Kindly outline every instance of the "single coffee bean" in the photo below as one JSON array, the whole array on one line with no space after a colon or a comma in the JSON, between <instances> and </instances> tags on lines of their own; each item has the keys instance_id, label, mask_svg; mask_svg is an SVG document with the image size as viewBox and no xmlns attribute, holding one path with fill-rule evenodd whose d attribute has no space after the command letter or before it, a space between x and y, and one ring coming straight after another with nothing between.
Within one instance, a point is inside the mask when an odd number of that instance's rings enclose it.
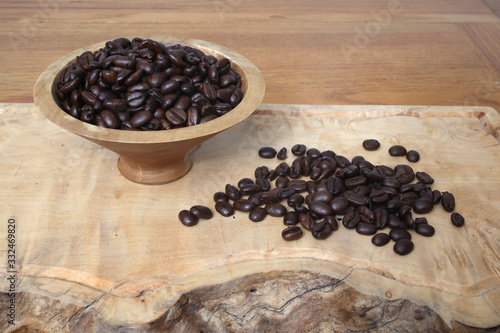
<instances>
[{"instance_id":1,"label":"single coffee bean","mask_svg":"<svg viewBox=\"0 0 500 333\"><path fill-rule=\"evenodd\" d=\"M308 231L312 231L316 223L309 213L299 213L299 221L303 228Z\"/></svg>"},{"instance_id":2,"label":"single coffee bean","mask_svg":"<svg viewBox=\"0 0 500 333\"><path fill-rule=\"evenodd\" d=\"M403 165L397 165L395 168L395 177L398 182L403 185L404 184L408 184L412 182L415 178L415 174L413 170L410 166L402 164Z\"/></svg>"},{"instance_id":3,"label":"single coffee bean","mask_svg":"<svg viewBox=\"0 0 500 333\"><path fill-rule=\"evenodd\" d=\"M282 231L282 238L287 241L291 241L300 239L303 235L303 233L302 229L298 226L290 226Z\"/></svg>"},{"instance_id":4,"label":"single coffee bean","mask_svg":"<svg viewBox=\"0 0 500 333\"><path fill-rule=\"evenodd\" d=\"M397 241L394 246L394 250L397 254L402 255L406 255L413 251L414 247L414 246L413 242L409 239L404 238Z\"/></svg>"},{"instance_id":5,"label":"single coffee bean","mask_svg":"<svg viewBox=\"0 0 500 333\"><path fill-rule=\"evenodd\" d=\"M223 192L216 192L215 194L214 192L213 198L214 202L228 202L228 198L226 194Z\"/></svg>"},{"instance_id":6,"label":"single coffee bean","mask_svg":"<svg viewBox=\"0 0 500 333\"><path fill-rule=\"evenodd\" d=\"M463 226L465 222L464 217L460 214L455 212L451 214L451 221L453 225L457 227L461 227Z\"/></svg>"},{"instance_id":7,"label":"single coffee bean","mask_svg":"<svg viewBox=\"0 0 500 333\"><path fill-rule=\"evenodd\" d=\"M320 201L313 201L308 205L310 212L317 214L321 216L325 216L332 215L333 213L333 209L327 203Z\"/></svg>"},{"instance_id":8,"label":"single coffee bean","mask_svg":"<svg viewBox=\"0 0 500 333\"><path fill-rule=\"evenodd\" d=\"M423 217L417 217L419 218L415 218L415 223L416 225L421 224L428 224L427 218Z\"/></svg>"},{"instance_id":9,"label":"single coffee bean","mask_svg":"<svg viewBox=\"0 0 500 333\"><path fill-rule=\"evenodd\" d=\"M352 212L347 212L344 216L342 220L343 225L348 229L355 229L357 226L361 221L360 214L356 211L350 211Z\"/></svg>"},{"instance_id":10,"label":"single coffee bean","mask_svg":"<svg viewBox=\"0 0 500 333\"><path fill-rule=\"evenodd\" d=\"M318 149L314 148L311 148L307 150L306 154L309 158L313 159L321 157L321 153Z\"/></svg>"},{"instance_id":11,"label":"single coffee bean","mask_svg":"<svg viewBox=\"0 0 500 333\"><path fill-rule=\"evenodd\" d=\"M197 217L197 218L204 219L210 219L214 216L213 215L212 211L208 207L200 205L196 205L190 208L190 213Z\"/></svg>"},{"instance_id":12,"label":"single coffee bean","mask_svg":"<svg viewBox=\"0 0 500 333\"><path fill-rule=\"evenodd\" d=\"M358 206L356 210L360 215L361 220L362 222L373 223L374 221L374 212L369 208L365 206Z\"/></svg>"},{"instance_id":13,"label":"single coffee bean","mask_svg":"<svg viewBox=\"0 0 500 333\"><path fill-rule=\"evenodd\" d=\"M338 230L338 222L335 216L333 215L329 215L331 216L325 216L324 219L325 222L329 223L332 228L333 232L334 231Z\"/></svg>"},{"instance_id":14,"label":"single coffee bean","mask_svg":"<svg viewBox=\"0 0 500 333\"><path fill-rule=\"evenodd\" d=\"M269 170L267 166L256 167L254 174L256 179L261 178L265 178L266 180L269 176Z\"/></svg>"},{"instance_id":15,"label":"single coffee bean","mask_svg":"<svg viewBox=\"0 0 500 333\"><path fill-rule=\"evenodd\" d=\"M312 236L316 239L322 240L327 238L333 233L333 229L331 225L331 224L326 221L322 221L315 225L312 231Z\"/></svg>"},{"instance_id":16,"label":"single coffee bean","mask_svg":"<svg viewBox=\"0 0 500 333\"><path fill-rule=\"evenodd\" d=\"M254 181L252 179L248 178L243 178L238 181L237 185L240 189L245 185L250 184L254 184Z\"/></svg>"},{"instance_id":17,"label":"single coffee bean","mask_svg":"<svg viewBox=\"0 0 500 333\"><path fill-rule=\"evenodd\" d=\"M183 125L187 120L187 115L185 111L181 108L175 107L173 108L172 108L166 112L166 119L172 124L178 126Z\"/></svg>"},{"instance_id":18,"label":"single coffee bean","mask_svg":"<svg viewBox=\"0 0 500 333\"><path fill-rule=\"evenodd\" d=\"M239 190L237 188L230 184L226 184L225 189L225 193L229 199L233 200L237 200L241 198L241 194Z\"/></svg>"},{"instance_id":19,"label":"single coffee bean","mask_svg":"<svg viewBox=\"0 0 500 333\"><path fill-rule=\"evenodd\" d=\"M411 150L406 153L406 157L408 161L414 163L418 162L420 158L420 154L416 151L415 150Z\"/></svg>"},{"instance_id":20,"label":"single coffee bean","mask_svg":"<svg viewBox=\"0 0 500 333\"><path fill-rule=\"evenodd\" d=\"M299 221L298 214L294 211L290 211L286 213L283 218L283 223L286 225L295 225L299 223Z\"/></svg>"},{"instance_id":21,"label":"single coffee bean","mask_svg":"<svg viewBox=\"0 0 500 333\"><path fill-rule=\"evenodd\" d=\"M265 209L261 207L255 207L250 211L249 215L249 219L254 222L260 222L264 220L267 215L267 213Z\"/></svg>"},{"instance_id":22,"label":"single coffee bean","mask_svg":"<svg viewBox=\"0 0 500 333\"><path fill-rule=\"evenodd\" d=\"M425 198L419 198L417 199L416 199L413 205L413 208L416 214L426 214L433 210L434 205L431 199Z\"/></svg>"},{"instance_id":23,"label":"single coffee bean","mask_svg":"<svg viewBox=\"0 0 500 333\"><path fill-rule=\"evenodd\" d=\"M403 229L392 229L389 234L392 240L397 242L399 240L404 238L409 239L411 239L411 234L407 231Z\"/></svg>"},{"instance_id":24,"label":"single coffee bean","mask_svg":"<svg viewBox=\"0 0 500 333\"><path fill-rule=\"evenodd\" d=\"M455 199L452 193L446 191L441 194L441 204L444 210L448 212L453 212L453 211L455 208Z\"/></svg>"},{"instance_id":25,"label":"single coffee bean","mask_svg":"<svg viewBox=\"0 0 500 333\"><path fill-rule=\"evenodd\" d=\"M306 191L308 185L306 181L301 179L293 179L288 182L287 187L290 189L294 189L297 193L301 193Z\"/></svg>"},{"instance_id":26,"label":"single coffee bean","mask_svg":"<svg viewBox=\"0 0 500 333\"><path fill-rule=\"evenodd\" d=\"M152 113L148 111L142 111L138 112L131 118L130 123L131 124L133 128L137 128L145 124L150 121L153 117Z\"/></svg>"},{"instance_id":27,"label":"single coffee bean","mask_svg":"<svg viewBox=\"0 0 500 333\"><path fill-rule=\"evenodd\" d=\"M275 186L281 188L286 188L289 182L289 179L287 177L283 176L279 176L276 180L275 182Z\"/></svg>"},{"instance_id":28,"label":"single coffee bean","mask_svg":"<svg viewBox=\"0 0 500 333\"><path fill-rule=\"evenodd\" d=\"M262 188L257 184L252 183L250 184L246 184L240 188L240 191L242 195L250 195L254 193L261 192L262 192Z\"/></svg>"},{"instance_id":29,"label":"single coffee bean","mask_svg":"<svg viewBox=\"0 0 500 333\"><path fill-rule=\"evenodd\" d=\"M392 156L405 156L407 152L406 148L404 146L400 145L394 145L389 148L389 154Z\"/></svg>"},{"instance_id":30,"label":"single coffee bean","mask_svg":"<svg viewBox=\"0 0 500 333\"><path fill-rule=\"evenodd\" d=\"M244 212L248 212L252 211L255 207L255 203L250 200L246 199L238 199L233 202L233 208L238 211Z\"/></svg>"},{"instance_id":31,"label":"single coffee bean","mask_svg":"<svg viewBox=\"0 0 500 333\"><path fill-rule=\"evenodd\" d=\"M416 172L416 177L417 179L425 184L432 184L434 183L434 179L428 174L425 172Z\"/></svg>"},{"instance_id":32,"label":"single coffee bean","mask_svg":"<svg viewBox=\"0 0 500 333\"><path fill-rule=\"evenodd\" d=\"M377 150L380 146L380 142L375 139L368 139L363 141L362 145L365 150L372 151Z\"/></svg>"},{"instance_id":33,"label":"single coffee bean","mask_svg":"<svg viewBox=\"0 0 500 333\"><path fill-rule=\"evenodd\" d=\"M322 201L320 202L328 203L333 200L333 195L331 192L323 190L310 195L311 201Z\"/></svg>"},{"instance_id":34,"label":"single coffee bean","mask_svg":"<svg viewBox=\"0 0 500 333\"><path fill-rule=\"evenodd\" d=\"M439 203L440 203L441 199L441 192L438 190L433 190L432 193L432 200L435 205Z\"/></svg>"},{"instance_id":35,"label":"single coffee bean","mask_svg":"<svg viewBox=\"0 0 500 333\"><path fill-rule=\"evenodd\" d=\"M383 209L377 209L374 213L374 224L376 225L377 229L381 229L385 228L388 224L388 214L387 210L382 208Z\"/></svg>"},{"instance_id":36,"label":"single coffee bean","mask_svg":"<svg viewBox=\"0 0 500 333\"><path fill-rule=\"evenodd\" d=\"M232 207L230 203L222 201L221 202L217 202L215 205L215 210L220 214L225 217L228 217L234 215L235 212L233 207Z\"/></svg>"},{"instance_id":37,"label":"single coffee bean","mask_svg":"<svg viewBox=\"0 0 500 333\"><path fill-rule=\"evenodd\" d=\"M330 203L330 205L334 213L341 213L345 211L349 206L349 201L344 197L335 197Z\"/></svg>"},{"instance_id":38,"label":"single coffee bean","mask_svg":"<svg viewBox=\"0 0 500 333\"><path fill-rule=\"evenodd\" d=\"M279 198L283 200L288 198L296 193L295 189L285 189L279 193L278 196Z\"/></svg>"},{"instance_id":39,"label":"single coffee bean","mask_svg":"<svg viewBox=\"0 0 500 333\"><path fill-rule=\"evenodd\" d=\"M260 195L261 200L265 203L279 203L281 200L278 195L278 194L271 192L265 192Z\"/></svg>"},{"instance_id":40,"label":"single coffee bean","mask_svg":"<svg viewBox=\"0 0 500 333\"><path fill-rule=\"evenodd\" d=\"M277 203L268 203L267 205L266 203L265 209L270 216L277 217L281 217L285 215L287 211L286 207L281 204Z\"/></svg>"},{"instance_id":41,"label":"single coffee bean","mask_svg":"<svg viewBox=\"0 0 500 333\"><path fill-rule=\"evenodd\" d=\"M383 246L389 243L391 239L389 235L385 233L379 233L375 235L374 235L371 240L372 244L373 244L376 246Z\"/></svg>"},{"instance_id":42,"label":"single coffee bean","mask_svg":"<svg viewBox=\"0 0 500 333\"><path fill-rule=\"evenodd\" d=\"M260 148L258 153L261 158L271 159L275 157L277 153L275 149L271 147L263 147L261 148Z\"/></svg>"},{"instance_id":43,"label":"single coffee bean","mask_svg":"<svg viewBox=\"0 0 500 333\"><path fill-rule=\"evenodd\" d=\"M416 233L421 235L423 236L430 237L434 235L435 231L434 227L428 224L424 224L420 223L421 224L417 224L415 229Z\"/></svg>"},{"instance_id":44,"label":"single coffee bean","mask_svg":"<svg viewBox=\"0 0 500 333\"><path fill-rule=\"evenodd\" d=\"M289 166L286 162L282 162L277 166L275 170L278 174L280 176L286 176L288 174L289 170Z\"/></svg>"},{"instance_id":45,"label":"single coffee bean","mask_svg":"<svg viewBox=\"0 0 500 333\"><path fill-rule=\"evenodd\" d=\"M306 152L306 146L302 144L297 144L293 146L291 150L293 155L297 156L301 156L305 154Z\"/></svg>"},{"instance_id":46,"label":"single coffee bean","mask_svg":"<svg viewBox=\"0 0 500 333\"><path fill-rule=\"evenodd\" d=\"M303 196L299 194L293 194L293 195L287 198L287 202L288 206L292 207L303 204L305 200Z\"/></svg>"},{"instance_id":47,"label":"single coffee bean","mask_svg":"<svg viewBox=\"0 0 500 333\"><path fill-rule=\"evenodd\" d=\"M279 152L278 152L276 157L280 160L285 160L287 157L287 151L285 147L281 148Z\"/></svg>"},{"instance_id":48,"label":"single coffee bean","mask_svg":"<svg viewBox=\"0 0 500 333\"><path fill-rule=\"evenodd\" d=\"M343 194L349 203L358 206L368 205L370 201L369 198L361 194L358 194L353 191L347 191Z\"/></svg>"},{"instance_id":49,"label":"single coffee bean","mask_svg":"<svg viewBox=\"0 0 500 333\"><path fill-rule=\"evenodd\" d=\"M179 214L178 213L178 217L181 223L186 226L194 226L198 223L199 219L188 210L181 210Z\"/></svg>"},{"instance_id":50,"label":"single coffee bean","mask_svg":"<svg viewBox=\"0 0 500 333\"><path fill-rule=\"evenodd\" d=\"M105 110L100 113L102 119L104 123L107 128L117 129L121 127L121 122L119 118L116 113L110 110Z\"/></svg>"},{"instance_id":51,"label":"single coffee bean","mask_svg":"<svg viewBox=\"0 0 500 333\"><path fill-rule=\"evenodd\" d=\"M377 228L374 224L362 222L356 226L356 232L363 235L373 235L377 232Z\"/></svg>"}]
</instances>

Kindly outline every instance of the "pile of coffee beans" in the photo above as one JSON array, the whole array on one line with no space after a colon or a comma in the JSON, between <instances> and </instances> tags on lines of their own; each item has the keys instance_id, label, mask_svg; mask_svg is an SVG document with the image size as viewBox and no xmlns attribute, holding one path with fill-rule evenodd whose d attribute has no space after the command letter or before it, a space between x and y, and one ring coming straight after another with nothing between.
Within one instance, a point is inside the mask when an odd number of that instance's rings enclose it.
<instances>
[{"instance_id":1,"label":"pile of coffee beans","mask_svg":"<svg viewBox=\"0 0 500 333\"><path fill-rule=\"evenodd\" d=\"M87 51L77 57L75 62L64 68L59 81L55 86L54 91L62 109L72 116L85 122L99 126L114 129L151 131L171 129L196 125L212 120L227 113L240 103L243 98L241 76L231 68L231 62L226 58L218 59L211 55L206 55L198 49L177 44L168 47L161 43L150 39L135 38L131 41L125 38L118 38L106 43L104 48L94 52Z\"/></svg>"},{"instance_id":2,"label":"pile of coffee beans","mask_svg":"<svg viewBox=\"0 0 500 333\"><path fill-rule=\"evenodd\" d=\"M394 244L393 249L399 255L409 254L414 248L411 231L421 236L430 237L434 235L435 230L425 217L414 217L412 213L427 214L440 204L446 212L452 212L451 221L456 227L464 226L464 218L455 211L455 199L453 194L430 188L435 181L428 173L420 171L415 172L412 167L406 164L398 164L393 168L386 165L374 165L361 156L355 156L351 160L330 150L323 151L300 144L296 144L290 149L295 158L292 163L280 162L273 170L267 166L256 167L253 178L242 178L236 185L226 184L224 190L214 194L215 210L224 217L232 216L237 211L248 213L249 219L254 222L261 222L268 216L281 217L286 228L282 232L282 239L289 241L296 240L304 236L304 230L310 232L314 238L321 240L328 238L342 224L345 228L354 230L359 234L372 236L371 241L375 246L384 246L392 240ZM288 154L285 146L278 151L272 147L262 147L258 153L261 158L284 160ZM407 156L406 148L399 146L388 150L391 156ZM362 143L365 150L376 150L381 144L377 141L372 139ZM193 225L185 214L179 218L184 225Z\"/></svg>"}]
</instances>

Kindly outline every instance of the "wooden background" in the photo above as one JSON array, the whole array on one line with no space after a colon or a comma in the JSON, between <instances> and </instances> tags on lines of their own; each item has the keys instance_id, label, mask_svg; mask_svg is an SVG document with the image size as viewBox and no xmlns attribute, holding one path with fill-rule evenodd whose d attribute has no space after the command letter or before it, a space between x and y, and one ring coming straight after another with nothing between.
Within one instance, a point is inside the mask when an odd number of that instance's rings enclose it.
<instances>
[{"instance_id":1,"label":"wooden background","mask_svg":"<svg viewBox=\"0 0 500 333\"><path fill-rule=\"evenodd\" d=\"M33 101L32 91L35 80L48 65L68 52L87 45L121 36L168 34L206 40L232 48L252 61L263 73L268 88L263 103L296 104L341 104L444 105L485 105L500 109L500 0L369 0L341 1L337 0L277 1L210 0L206 1L146 1L124 0L120 1L32 0L3 1L0 5L0 102L28 103Z\"/></svg>"}]
</instances>

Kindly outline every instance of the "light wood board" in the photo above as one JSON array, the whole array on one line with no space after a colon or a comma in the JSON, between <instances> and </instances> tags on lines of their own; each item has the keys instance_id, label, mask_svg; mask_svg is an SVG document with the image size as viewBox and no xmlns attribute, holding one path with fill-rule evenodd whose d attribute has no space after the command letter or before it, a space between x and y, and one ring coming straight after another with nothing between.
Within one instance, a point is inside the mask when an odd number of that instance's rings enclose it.
<instances>
[{"instance_id":1,"label":"light wood board","mask_svg":"<svg viewBox=\"0 0 500 333\"><path fill-rule=\"evenodd\" d=\"M173 183L159 186L138 185L124 179L117 170L115 154L61 129L43 118L32 104L2 104L0 108L0 222L0 239L6 239L8 218L16 219L16 249L19 283L16 291L42 294L92 310L108 322L116 324L139 324L155 320L184 293L199 287L225 282L255 273L282 270L307 270L332 276L365 293L391 299L405 298L430 307L446 320L456 320L472 326L489 327L500 325L500 196L500 149L499 145L500 117L494 109L485 107L337 106L276 105L262 104L256 113L240 124L205 142L192 153L194 164L188 175ZM318 241L308 234L297 242L286 242L279 236L284 227L280 218L267 218L261 223L251 223L243 212L227 219L218 215L191 228L183 226L177 219L178 212L195 204L213 206L212 195L227 183L236 184L239 179L252 176L255 168L262 165L276 166L279 161L259 159L257 151L261 146L292 147L296 142L322 150L329 149L350 158L360 154L373 163L394 166L407 160L388 156L387 149L395 143L420 152L422 161L412 165L416 171L426 171L436 179L433 188L454 193L458 209L467 220L464 228L451 226L448 213L438 207L426 216L436 229L436 235L429 239L414 234L415 250L408 256L397 256L389 246L377 248L372 245L369 238L342 227L326 240ZM0 253L0 291L8 290L5 243ZM382 144L380 151L368 152L361 147L362 140L376 137Z\"/></svg>"}]
</instances>

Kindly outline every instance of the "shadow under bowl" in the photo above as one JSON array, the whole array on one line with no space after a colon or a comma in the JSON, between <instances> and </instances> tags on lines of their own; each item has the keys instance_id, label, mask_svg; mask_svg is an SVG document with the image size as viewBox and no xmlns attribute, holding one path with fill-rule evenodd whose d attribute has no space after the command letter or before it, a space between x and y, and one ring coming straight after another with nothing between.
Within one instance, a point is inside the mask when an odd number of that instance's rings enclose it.
<instances>
[{"instance_id":1,"label":"shadow under bowl","mask_svg":"<svg viewBox=\"0 0 500 333\"><path fill-rule=\"evenodd\" d=\"M54 90L64 68L71 63L75 61L76 57L86 51L96 51L105 46L105 42L97 43L74 51L54 62L39 77L34 88L34 100L41 113L49 120L62 128L119 154L118 169L124 177L137 183L153 185L169 183L182 177L189 171L192 165L190 151L194 148L215 135L241 122L253 113L261 102L265 92L265 83L262 75L252 63L237 53L225 47L201 40L191 39L183 39L165 35L154 35L147 38L168 44L177 43L190 46L198 49L209 55L213 55L218 58L226 57L230 60L232 68L241 75L243 98L239 104L226 114L208 122L189 127L155 131L130 131L105 128L86 123L67 114L59 105Z\"/></svg>"}]
</instances>

